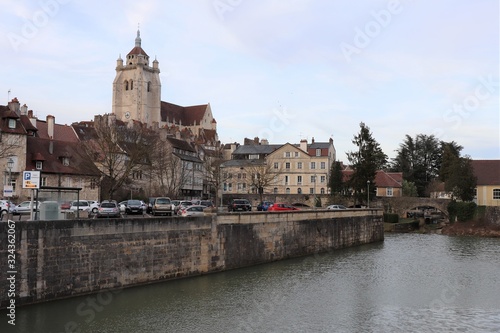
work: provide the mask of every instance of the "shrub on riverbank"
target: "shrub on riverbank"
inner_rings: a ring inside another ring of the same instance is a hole
[[[471,221],[476,215],[476,211],[477,205],[473,202],[461,202],[453,201],[449,203],[447,208],[449,216],[450,224],[457,220],[460,222]]]

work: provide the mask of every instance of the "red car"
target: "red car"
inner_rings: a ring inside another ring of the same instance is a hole
[[[274,203],[273,205],[269,207],[267,211],[290,211],[301,210],[288,204],[282,203]]]

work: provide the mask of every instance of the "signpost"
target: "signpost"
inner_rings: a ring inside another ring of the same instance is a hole
[[[23,188],[26,189],[31,189],[31,202],[30,207],[34,207],[33,202],[35,189],[39,189],[40,187],[40,171],[23,171]],[[30,210],[30,220],[33,220],[33,210]]]
[[[4,185],[3,194],[4,197],[9,197],[9,198],[13,196],[13,186],[11,185]]]

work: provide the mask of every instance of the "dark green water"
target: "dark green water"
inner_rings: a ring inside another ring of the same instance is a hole
[[[384,242],[312,256],[199,277],[156,284],[140,287],[18,308],[15,328],[8,325],[5,311],[1,312],[0,332],[101,332],[106,333],[127,332],[500,332],[500,239],[463,238],[434,235],[399,234],[387,235]]]

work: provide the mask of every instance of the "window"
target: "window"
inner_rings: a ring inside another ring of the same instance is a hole
[[[274,162],[274,169],[279,169],[279,163],[278,162]]]
[[[286,194],[290,194],[290,188],[286,188]]]
[[[322,175],[320,178],[320,182],[322,183],[325,183],[326,181],[326,176]]]
[[[43,163],[41,162],[43,161],[36,161],[36,166],[35,166],[37,170],[42,170]]]
[[[297,165],[297,169],[302,169],[302,162],[298,162]]]
[[[290,156],[290,152],[285,152],[285,157],[289,158]]]
[[[278,194],[278,188],[276,187],[274,187],[273,192],[274,194]]]
[[[393,196],[393,189],[392,187],[388,187],[386,190],[386,195],[389,196]]]
[[[311,162],[310,165],[310,169],[316,169],[316,163],[315,162]]]
[[[295,152],[294,155],[295,157],[299,157],[300,156],[299,152]]]
[[[127,92],[129,90],[129,86],[128,81],[125,81],[124,83],[124,87]]]
[[[147,85],[147,92],[150,92],[151,90],[151,82],[148,82]]]
[[[325,189],[323,188],[321,188],[320,191],[321,194],[325,194]]]
[[[133,80],[130,80],[130,90],[133,90]]]
[[[259,155],[257,154],[250,154],[249,157],[249,159],[253,160],[258,159],[259,159]]]
[[[314,188],[310,188],[310,194],[314,194]]]
[[[301,194],[302,193],[302,189],[300,188],[298,188],[297,191],[298,194]]]
[[[17,192],[16,191],[16,179],[11,179],[11,182],[13,193]]]
[[[232,183],[229,183],[228,186],[228,191],[231,192],[232,192]]]
[[[8,123],[8,127],[12,129],[15,129],[16,127],[16,120],[14,119],[9,119]]]
[[[310,177],[311,180],[310,181],[311,183],[315,183],[316,179],[316,175],[315,177],[314,175]]]
[[[321,149],[316,149],[316,156],[321,156]]]
[[[298,176],[297,177],[297,185],[302,185],[302,176],[300,175]]]
[[[41,177],[40,180],[40,186],[47,186],[47,177]]]
[[[287,175],[284,176],[285,184],[285,185],[289,184],[289,176]]]
[[[493,189],[493,199],[498,200],[500,199],[500,189]]]
[[[69,166],[69,158],[67,157],[63,157],[62,160],[62,164],[65,166]]]
[[[93,189],[97,188],[97,182],[99,182],[95,179],[91,179],[90,184],[90,188]]]
[[[320,168],[322,169],[326,169],[326,163],[325,162],[321,162],[320,164]]]
[[[290,168],[290,162],[286,162],[285,165],[285,167],[288,171]]]

